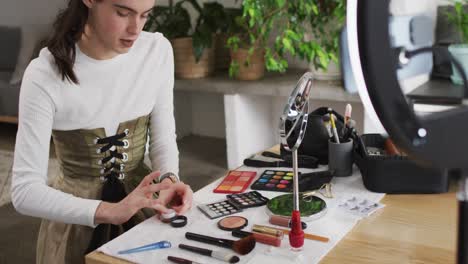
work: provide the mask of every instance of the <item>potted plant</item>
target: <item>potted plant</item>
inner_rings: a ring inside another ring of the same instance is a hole
[[[213,33],[216,32],[217,26],[211,16],[213,10],[222,10],[223,6],[217,3],[205,3],[203,8],[198,4],[196,0],[182,0],[175,4],[170,0],[168,6],[156,6],[149,18],[144,29],[150,31],[158,31],[162,33],[170,40],[174,50],[175,70],[175,74],[177,78],[201,78],[210,75],[214,70],[214,58]],[[189,14],[184,4],[191,4],[198,14],[197,22],[192,32],[191,30],[192,26]]]
[[[340,64],[339,45],[340,34],[345,22],[346,8],[346,4],[345,0],[319,0],[316,7],[308,18],[311,28],[310,44],[315,48],[309,50],[305,50],[301,55],[310,61],[310,66],[315,78],[321,80],[333,80],[341,78]]]
[[[269,41],[270,34],[276,23],[283,16],[287,13],[289,2],[285,1],[266,1],[244,0],[242,4],[242,16],[235,18],[235,26],[230,29],[230,35],[227,44],[231,51],[231,63],[229,69],[229,76],[242,80],[256,80],[262,78],[264,74],[265,66],[268,70],[283,72],[287,67],[287,62],[280,54],[275,52],[270,48]]]
[[[284,72],[288,68],[287,55],[299,57],[308,61],[316,61],[319,66],[326,67],[328,60],[335,58],[314,39],[307,39],[307,33],[310,33],[310,26],[313,16],[319,14],[320,10],[319,2],[307,0],[288,1],[284,0],[266,1],[244,0],[242,4],[243,11],[242,16],[236,19],[237,27],[228,40],[228,45],[231,50],[232,59],[229,71],[230,76],[234,76],[242,80],[254,80],[262,77],[265,69],[271,71]],[[335,43],[338,47],[338,37]]]
[[[215,36],[215,66],[216,70],[224,70],[228,69],[231,60],[229,47],[228,49],[227,45],[227,41],[229,36],[229,32],[235,32],[236,25],[235,18],[242,15],[242,9],[238,8],[224,8],[223,12],[213,12],[212,17],[217,21],[214,21],[217,26],[218,24],[218,29]]]
[[[454,6],[454,12],[447,13],[448,19],[451,24],[455,27],[459,35],[460,43],[450,45],[448,49],[452,56],[458,60],[462,66],[466,75],[468,76],[468,13],[467,9],[468,5],[468,0],[453,0]],[[459,72],[455,68],[452,63],[452,74],[451,78],[453,83],[456,84],[463,85],[463,81]]]

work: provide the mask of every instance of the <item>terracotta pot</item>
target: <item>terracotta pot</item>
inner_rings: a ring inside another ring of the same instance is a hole
[[[172,39],[171,42],[174,52],[175,74],[175,78],[187,79],[191,79],[202,78],[208,76],[214,72],[214,64],[215,60],[214,52],[214,48],[205,48],[201,57],[197,63],[195,60],[195,56],[193,55],[192,40],[191,36],[186,38],[182,38]]]
[[[246,80],[248,81],[261,79],[264,75],[265,71],[265,67],[264,52],[262,49],[258,49],[254,51],[254,52],[250,58],[250,63],[247,67],[245,64],[248,54],[248,49],[239,48],[236,52],[231,50],[231,57],[232,61],[236,61],[239,65],[239,70],[236,78],[240,80]]]
[[[227,39],[228,39],[228,35],[223,33],[220,33],[215,35],[215,69],[218,70],[225,70],[229,68],[229,66],[231,58],[229,48],[226,47]]]

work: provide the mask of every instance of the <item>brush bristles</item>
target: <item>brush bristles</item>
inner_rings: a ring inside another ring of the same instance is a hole
[[[244,255],[248,254],[249,253],[255,248],[256,242],[253,236],[251,235],[234,242],[233,245],[232,249],[239,254]]]
[[[240,261],[239,257],[235,256],[234,254],[228,253],[224,251],[213,250],[211,254],[211,256],[217,259],[231,263],[236,263]]]

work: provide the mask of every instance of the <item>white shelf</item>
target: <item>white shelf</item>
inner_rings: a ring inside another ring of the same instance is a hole
[[[236,94],[255,95],[268,96],[285,97],[289,96],[296,83],[304,73],[296,70],[284,74],[274,73],[268,73],[263,79],[256,81],[242,81],[231,79],[225,74],[220,74],[210,77],[190,80],[184,79],[177,79],[175,82],[175,90],[189,92],[203,92],[223,94]],[[314,81],[314,85],[311,94],[311,99],[336,101],[343,102],[360,102],[360,97],[356,94],[348,94],[343,88],[340,82],[334,81]]]

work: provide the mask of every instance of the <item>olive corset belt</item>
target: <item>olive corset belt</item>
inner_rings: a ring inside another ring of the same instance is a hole
[[[91,199],[101,199],[108,202],[120,202],[150,171],[143,163],[148,134],[149,115],[120,123],[116,135],[106,136],[104,128],[71,130],[67,131],[54,130],[52,134],[56,153],[61,170],[61,174],[54,187],[79,197]],[[93,234],[88,251],[94,250],[101,245],[137,224],[134,218],[120,226],[109,225],[98,225]]]
[[[103,128],[90,129],[88,130],[84,129],[65,131],[54,130],[52,134],[57,157],[64,176],[73,178],[88,177],[98,177],[102,180],[111,173],[116,175],[119,179],[124,179],[127,173],[137,168],[143,160],[147,141],[149,116],[144,116],[136,119],[120,123],[116,134],[112,136],[106,136]]]

